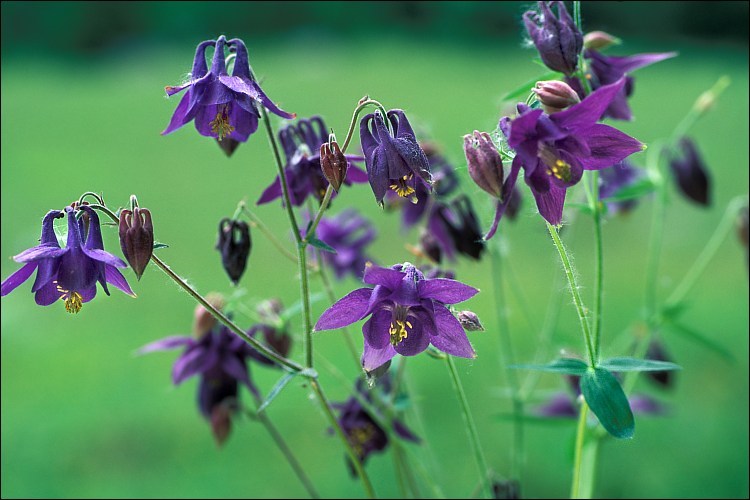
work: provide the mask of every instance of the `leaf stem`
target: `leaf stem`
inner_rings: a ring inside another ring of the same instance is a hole
[[[580,487],[581,467],[583,451],[583,447],[586,428],[586,423],[588,407],[584,399],[581,397],[581,406],[579,415],[575,445],[574,464],[572,484],[570,497],[573,499],[579,498]]]

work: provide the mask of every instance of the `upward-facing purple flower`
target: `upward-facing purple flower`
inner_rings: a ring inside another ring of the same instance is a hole
[[[367,372],[371,372],[387,362],[397,354],[411,356],[421,353],[431,344],[445,353],[466,358],[475,358],[475,353],[461,325],[445,305],[466,301],[479,291],[454,279],[426,279],[423,274],[410,263],[405,263],[386,268],[368,264],[363,277],[364,283],[375,285],[375,288],[362,288],[349,293],[322,314],[315,327],[315,331],[335,329],[346,326],[369,316],[362,329],[364,336],[364,351],[361,363]]]
[[[244,143],[257,129],[260,115],[256,105],[263,105],[270,111],[279,116],[290,119],[296,116],[280,109],[272,102],[259,86],[250,68],[247,49],[243,41],[239,39],[228,40],[222,35],[216,41],[212,40],[201,42],[197,48],[190,80],[182,85],[165,87],[166,93],[170,96],[187,89],[176,109],[168,126],[161,134],[165,136],[195,119],[195,127],[201,135],[213,137],[220,141],[226,139]],[[225,47],[236,53],[232,75],[228,74],[225,61]],[[211,68],[207,67],[205,52],[208,46],[215,47]]]
[[[370,222],[353,209],[350,208],[333,217],[325,217],[321,218],[316,232],[317,238],[335,249],[337,253],[321,252],[322,256],[333,268],[337,278],[342,279],[346,273],[350,273],[357,278],[361,278],[365,268],[365,264],[369,260],[365,254],[365,247],[373,241],[376,235],[376,231]]]
[[[566,9],[562,1],[547,2],[539,1],[539,12],[527,11],[523,17],[527,31],[537,49],[544,64],[551,69],[569,75],[573,74],[577,70],[578,58],[583,46],[583,36]],[[551,6],[557,6],[557,18],[552,12]]]
[[[417,141],[408,119],[402,110],[394,109],[387,112],[388,125],[379,110],[365,116],[360,123],[360,136],[362,148],[364,152],[369,181],[377,202],[382,205],[384,196],[390,186],[400,197],[409,198],[416,204],[416,184],[420,179],[430,185],[431,181],[429,161]]]
[[[308,196],[314,196],[318,201],[322,200],[329,183],[324,176],[321,166],[320,150],[322,145],[328,141],[329,137],[327,128],[321,117],[315,116],[308,119],[299,119],[296,125],[288,125],[278,132],[279,140],[286,157],[284,172],[289,189],[289,195],[292,205],[299,206],[303,204]],[[343,183],[347,185],[367,182],[367,175],[354,162],[362,161],[363,157],[355,155],[344,155],[348,162],[347,172]],[[263,192],[257,202],[258,206],[282,197],[283,193],[279,175]]]
[[[80,219],[76,219],[76,209],[66,206],[65,213],[68,218],[68,230],[66,247],[61,249],[55,235],[53,225],[54,219],[63,217],[63,212],[55,210],[48,212],[43,221],[40,245],[29,249],[13,257],[17,261],[25,265],[2,282],[0,295],[6,295],[28,279],[36,269],[37,275],[31,290],[35,293],[36,304],[47,306],[63,298],[67,312],[78,313],[84,304],[96,296],[96,283],[99,282],[107,295],[109,295],[108,282],[130,295],[134,295],[123,275],[118,271],[116,267],[128,267],[123,261],[104,250],[98,215],[92,208],[84,205],[79,208],[83,212]],[[89,219],[87,224],[83,218]]]
[[[523,104],[518,104],[518,116],[513,119],[505,117],[500,120],[500,128],[507,138],[509,146],[515,150],[516,154],[504,186],[508,193],[513,189],[519,170],[523,167],[525,180],[531,189],[540,213],[550,224],[557,225],[561,223],[563,206],[567,188],[579,182],[584,170],[598,170],[618,163],[630,155],[643,149],[643,145],[639,141],[610,126],[597,123],[606,109],[626,82],[622,79],[616,83],[602,87],[580,102],[563,111],[548,115],[540,109],[533,109]]]

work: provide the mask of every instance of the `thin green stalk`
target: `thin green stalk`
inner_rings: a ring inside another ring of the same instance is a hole
[[[595,240],[595,283],[593,317],[593,341],[595,353],[595,359],[598,360],[600,355],[601,338],[603,283],[603,252],[601,218],[601,204],[599,200],[599,171],[591,171],[589,177],[590,183],[584,182],[585,190],[594,223]]]
[[[320,206],[312,223],[306,232],[305,241],[309,241],[310,235],[315,235],[315,231],[321,219],[324,212],[328,206],[331,198],[334,191],[333,186],[329,183]]]
[[[270,420],[265,412],[255,412],[254,415],[264,426],[271,436],[277,446],[282,453],[312,499],[320,497],[312,483],[290,448],[285,441],[282,436]],[[255,396],[255,403],[258,408],[262,403],[259,397]]]
[[[383,115],[385,120],[386,115],[386,111],[382,104],[375,100],[371,99],[367,96],[364,96],[359,102],[354,111],[343,145],[341,146],[341,150],[345,153],[353,136],[356,125],[356,121],[360,113],[366,106],[371,105],[378,107]]]
[[[547,227],[560,256],[563,265],[570,290],[575,304],[585,341],[590,366],[595,368],[596,364],[595,351],[584,306],[579,293],[573,266],[569,258],[565,247],[559,236],[557,229],[547,222]]]
[[[574,467],[570,498],[574,499],[579,498],[581,470],[584,440],[586,428],[586,422],[588,407],[584,399],[582,400],[579,417],[575,444]]]
[[[286,248],[283,245],[268,228],[256,215],[247,208],[244,202],[241,202],[240,211],[248,217],[253,225],[259,229],[268,239],[285,257],[294,262],[297,263],[297,258]]]
[[[467,398],[454,363],[452,357],[453,356],[447,355],[446,360],[454,387],[460,403],[464,420],[469,437],[470,442],[474,452],[477,465],[479,469],[481,482],[484,493],[487,498],[492,498],[492,492],[489,479],[490,475],[481,446],[479,436],[469,407]]]
[[[586,62],[584,56],[584,51],[582,50],[578,57],[578,69],[576,73],[584,89],[586,95],[591,94],[592,90],[590,81],[586,76]],[[581,13],[581,1],[573,1],[573,13],[574,23],[579,31],[583,32]]]

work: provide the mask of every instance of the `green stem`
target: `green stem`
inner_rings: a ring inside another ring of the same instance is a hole
[[[589,177],[590,184],[584,182],[585,189],[594,224],[595,238],[595,284],[593,318],[593,339],[595,360],[598,360],[600,355],[601,339],[603,280],[603,252],[601,218],[601,204],[599,200],[599,171],[592,171]]]
[[[320,206],[313,221],[308,229],[307,229],[304,241],[308,242],[311,234],[313,236],[315,235],[315,231],[321,219],[324,212],[327,208],[329,204],[331,198],[334,191],[333,186],[329,183]]]
[[[492,492],[489,480],[489,472],[481,446],[478,433],[470,411],[467,398],[454,363],[452,357],[453,356],[447,355],[446,360],[454,387],[460,403],[465,424],[466,424],[470,442],[474,452],[477,465],[479,469],[482,488],[487,498],[492,498]]]
[[[570,497],[573,499],[579,498],[581,470],[581,467],[583,451],[583,447],[586,428],[586,422],[588,407],[585,400],[581,399],[581,405],[577,429],[575,445],[574,464],[573,476]]]
[[[250,220],[252,224],[260,230],[268,239],[285,257],[294,262],[297,263],[297,258],[286,248],[283,245],[268,228],[255,214],[248,209],[244,202],[241,202],[240,211],[244,213]]]
[[[274,441],[301,482],[311,498],[320,498],[315,488],[299,462],[279,432],[270,420],[265,412],[255,412],[254,415],[264,426]],[[259,398],[255,396],[256,407],[259,407],[262,403]]]
[[[572,294],[584,337],[590,366],[597,367],[597,361],[595,355],[595,351],[584,306],[579,293],[574,271],[573,266],[569,258],[565,247],[559,236],[557,229],[547,222],[547,227],[560,256],[565,272],[571,294]]]
[[[578,69],[576,74],[584,89],[586,95],[591,94],[592,90],[590,81],[586,76],[586,62],[583,55],[584,51],[582,50],[578,57]],[[573,1],[573,14],[574,22],[579,31],[583,33],[581,14],[581,1]]]
[[[359,102],[353,113],[353,115],[343,144],[341,147],[342,152],[345,153],[353,136],[356,125],[356,121],[360,113],[366,106],[371,105],[375,106],[380,109],[384,119],[387,115],[386,111],[382,104],[377,101],[365,96]]]

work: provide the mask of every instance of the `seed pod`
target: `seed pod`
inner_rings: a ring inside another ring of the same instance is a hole
[[[484,328],[480,320],[474,312],[467,310],[461,311],[457,314],[457,318],[462,326],[466,331],[484,331]]]
[[[153,253],[154,238],[152,221],[150,211],[144,208],[136,207],[132,210],[123,210],[120,212],[119,225],[119,234],[121,249],[127,261],[135,273],[139,281]]]
[[[222,264],[232,282],[236,285],[244,272],[247,264],[247,260],[251,250],[252,243],[248,224],[242,221],[225,218],[220,221],[219,228],[219,235],[216,248],[221,254]]]
[[[493,143],[488,133],[484,132],[474,131],[473,134],[468,134],[464,136],[464,150],[467,161],[467,165],[470,176],[479,187],[499,200],[502,196],[504,173],[502,159],[497,149]]]

